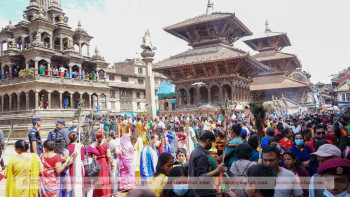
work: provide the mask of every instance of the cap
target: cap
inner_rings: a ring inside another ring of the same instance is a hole
[[[65,125],[65,120],[59,120],[56,122],[56,126],[57,124],[61,124]]]
[[[317,170],[317,174],[321,174],[326,172],[334,175],[341,175],[350,174],[350,160],[338,158],[335,158],[327,160],[321,164]]]
[[[37,117],[33,117],[32,119],[32,123],[37,123],[35,122],[41,121],[41,119]]]
[[[322,157],[329,157],[333,156],[339,158],[341,157],[341,150],[337,147],[335,145],[329,144],[324,144],[320,146],[316,152],[310,154],[312,155],[316,155]]]
[[[240,136],[241,135],[244,139],[247,135],[247,130],[242,128]]]

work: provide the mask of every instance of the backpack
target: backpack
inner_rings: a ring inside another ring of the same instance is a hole
[[[155,128],[156,133],[162,133],[163,131],[163,129],[160,125],[159,127],[159,123],[156,124],[156,130]]]
[[[56,137],[55,138],[51,137],[54,142],[55,142],[55,146],[57,145],[61,147],[68,147],[68,145],[64,137],[64,135],[61,130],[60,130],[56,132],[52,132],[55,133]]]

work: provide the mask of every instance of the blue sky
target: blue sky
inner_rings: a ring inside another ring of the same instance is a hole
[[[225,12],[234,12],[239,19],[255,34],[261,34],[265,28],[265,21],[268,20],[273,31],[286,32],[293,46],[284,48],[283,52],[296,54],[301,61],[304,70],[310,72],[312,76],[311,80],[315,83],[319,81],[330,83],[330,76],[349,66],[350,44],[350,28],[349,24],[350,14],[349,10],[350,6],[349,0],[265,0],[214,0],[214,11]],[[128,58],[139,57],[141,40],[146,30],[150,28],[152,42],[157,48],[154,63],[184,51],[189,48],[186,42],[163,31],[164,27],[204,14],[206,9],[207,0],[61,0],[64,11],[69,18],[68,24],[75,29],[79,20],[90,35],[94,37],[91,43],[90,53],[92,53],[95,46],[98,46],[102,56],[110,63]],[[30,0],[0,0],[0,28],[8,24],[9,18],[16,24],[22,17],[23,11],[29,4]],[[241,41],[236,41],[235,46],[252,54],[256,53]]]

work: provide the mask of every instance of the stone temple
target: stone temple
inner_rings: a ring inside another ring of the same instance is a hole
[[[52,128],[54,120],[61,119],[70,120],[75,117],[79,99],[84,101],[83,115],[90,114],[100,103],[102,111],[107,109],[109,88],[106,78],[106,69],[108,65],[100,55],[96,47],[94,55],[90,56],[90,41],[93,37],[84,30],[80,22],[75,30],[67,25],[68,18],[63,11],[59,0],[31,0],[29,5],[24,12],[22,21],[14,25],[10,22],[0,33],[0,65],[1,69],[0,92],[0,120],[4,125],[13,123],[26,126],[25,131],[30,124],[32,117],[41,117],[45,127]],[[21,136],[21,132],[14,132]],[[20,126],[16,129],[21,130]]]

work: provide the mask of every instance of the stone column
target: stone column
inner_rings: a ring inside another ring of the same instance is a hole
[[[17,111],[20,111],[20,93],[17,93]]]
[[[91,96],[92,95],[88,94],[88,102],[87,100],[88,104],[89,105],[85,105],[89,107],[90,110],[91,108]]]
[[[14,77],[12,75],[13,65],[10,65],[9,68],[9,77],[10,75],[9,79],[10,78]]]
[[[4,112],[4,95],[2,95],[1,98],[1,112]]]
[[[26,110],[29,110],[29,92],[24,93],[26,94]]]
[[[35,110],[37,110],[39,106],[39,96],[37,91],[35,91]]]
[[[179,106],[179,100],[180,102],[179,94],[179,90],[178,89],[175,90],[176,92],[175,91],[176,95],[176,107]],[[147,98],[147,95],[146,96]]]
[[[49,39],[50,47],[48,48],[53,49],[53,36],[49,36]]]
[[[208,92],[208,102],[209,104],[212,103],[211,96],[211,90],[210,92],[211,88],[209,88],[211,87],[207,88]]]
[[[35,61],[35,72],[33,73],[38,74],[38,61]]]
[[[23,36],[21,39],[22,43],[21,50],[25,50],[25,38]]]
[[[63,38],[60,38],[60,50],[63,51]]]
[[[236,91],[234,86],[231,86],[231,99],[232,101],[236,101]]]
[[[82,47],[80,42],[79,45],[79,52],[82,56]]]
[[[189,92],[191,91],[187,90],[186,93],[187,106],[188,104],[189,106],[191,102],[190,101],[190,96]]]
[[[12,94],[10,94],[9,97],[9,111],[12,111]]]
[[[51,65],[51,62],[48,62],[48,67],[47,68],[48,72],[48,76],[51,76],[51,67],[50,69]]]
[[[108,110],[108,96],[106,94],[105,99],[105,109]]]
[[[26,72],[29,68],[29,63],[28,62],[24,63],[26,64]]]
[[[3,54],[3,44],[0,44],[0,56],[4,55]]]
[[[87,45],[87,56],[90,57],[90,53],[89,50],[90,52],[90,47],[91,46]]]
[[[146,93],[146,100],[148,104],[148,111],[152,119],[154,119],[156,116],[156,102],[155,104],[156,98],[155,91],[154,76],[152,70],[152,63],[154,59],[155,58],[153,58],[155,54],[152,50],[153,49],[144,49],[141,55],[144,58],[142,59],[146,66],[146,81],[145,85]]]
[[[59,96],[60,100],[59,98],[60,102],[60,109],[62,109],[62,96],[63,96],[61,92],[59,92]]]
[[[5,74],[5,70],[3,65],[1,69],[2,73],[2,79],[4,79]]]
[[[221,87],[223,86],[219,87],[219,101],[218,99],[219,103],[224,102],[226,102],[223,95],[223,87]]]
[[[51,109],[51,104],[52,106],[51,101],[51,93],[53,92],[48,92],[48,109]]]
[[[80,66],[79,69],[79,77],[77,78],[82,79],[81,74],[82,76],[82,70]]]
[[[74,107],[74,102],[73,95],[74,94],[70,93],[70,108],[73,109]]]
[[[69,65],[69,77],[73,76],[72,75],[72,65]]]
[[[198,102],[196,103],[201,104],[201,100],[200,97],[201,99],[200,95],[200,91],[197,87],[196,89],[195,87],[196,95],[194,102]]]

